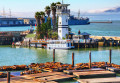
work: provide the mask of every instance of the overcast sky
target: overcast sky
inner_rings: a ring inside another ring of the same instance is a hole
[[[4,7],[6,13],[7,15],[9,13],[9,9],[11,9],[12,15],[19,16],[34,16],[34,12],[39,11],[44,11],[45,6],[49,5],[53,2],[57,2],[58,1],[62,2],[62,0],[0,0],[0,16],[2,13]],[[64,0],[64,3],[72,4],[69,7],[70,10],[71,8],[71,11],[78,12],[79,8],[81,11],[81,12],[85,12],[88,13],[86,12],[93,13],[103,11],[103,10],[112,8],[120,6],[120,0]]]

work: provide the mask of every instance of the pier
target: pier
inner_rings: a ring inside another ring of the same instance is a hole
[[[30,32],[28,31],[5,31],[3,32],[4,31],[0,32],[0,45],[12,45],[13,42],[23,41],[24,37]]]

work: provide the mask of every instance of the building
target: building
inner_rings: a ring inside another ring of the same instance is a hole
[[[57,8],[56,7],[57,12],[56,12],[59,17],[58,18],[58,39],[61,40],[64,38],[66,38],[66,36],[68,33],[68,17],[70,13],[70,10],[67,9],[70,4],[56,4]]]
[[[36,21],[35,18],[0,18],[0,27],[4,27],[13,26],[24,26],[35,25]]]

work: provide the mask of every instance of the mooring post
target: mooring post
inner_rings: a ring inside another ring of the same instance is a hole
[[[72,53],[72,65],[74,68],[74,53]]]
[[[91,50],[89,53],[89,68],[91,68]]]
[[[7,83],[10,83],[10,72],[7,72]]]
[[[30,38],[29,40],[29,49],[30,47]]]
[[[78,42],[78,50],[79,48],[79,40]]]
[[[109,53],[109,62],[111,65],[111,60],[112,50],[110,48]]]
[[[35,48],[37,48],[37,43],[35,43]]]
[[[55,49],[53,49],[53,62],[55,62]]]

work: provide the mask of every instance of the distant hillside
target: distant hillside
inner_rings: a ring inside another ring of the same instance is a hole
[[[120,7],[116,7],[118,8],[110,9],[103,12],[120,12]]]

